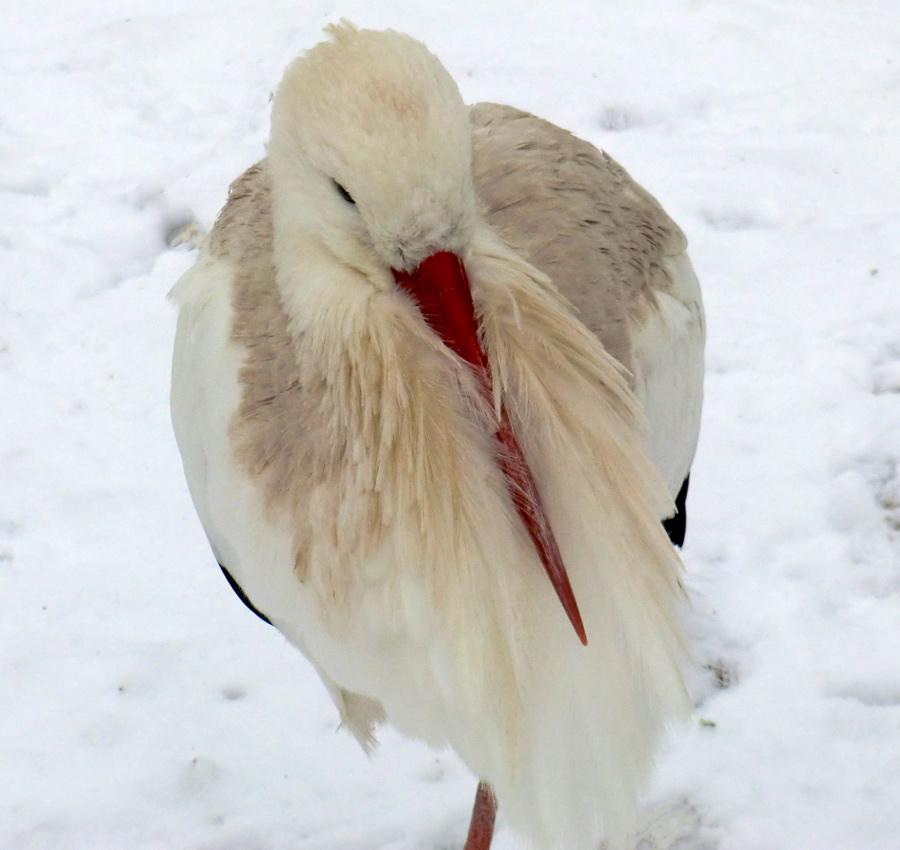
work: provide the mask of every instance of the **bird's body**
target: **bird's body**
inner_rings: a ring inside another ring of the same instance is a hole
[[[451,745],[494,790],[512,825],[539,844],[580,843],[625,832],[665,726],[687,709],[678,663],[683,649],[675,610],[680,596],[678,556],[660,526],[690,468],[696,445],[702,389],[703,313],[682,233],[614,161],[559,128],[511,108],[484,104],[466,110],[450,77],[422,45],[396,33],[370,33],[343,26],[288,70],[275,104],[270,156],[237,179],[199,261],[172,291],[180,310],[173,369],[172,413],[191,494],[217,559],[243,597],[305,653],[322,677],[346,725],[367,749],[382,720],[435,746]],[[440,279],[470,282],[475,317],[446,308],[442,289],[432,316],[421,287],[438,263]],[[569,578],[561,584],[539,548],[549,524]],[[564,607],[568,579],[578,607]]]

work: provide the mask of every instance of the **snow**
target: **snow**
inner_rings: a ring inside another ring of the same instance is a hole
[[[371,764],[337,724],[336,711],[304,658],[240,605],[218,572],[190,503],[167,415],[168,370],[175,315],[163,296],[196,255],[186,247],[167,249],[169,235],[194,218],[209,228],[232,178],[264,153],[269,97],[285,64],[342,14],[362,25],[402,29],[426,41],[456,77],[467,100],[505,101],[547,117],[606,149],[655,194],[686,231],[705,296],[709,329],[706,404],[699,452],[692,476],[685,564],[694,604],[687,621],[698,669],[692,678],[697,720],[664,754],[647,803],[661,806],[657,831],[641,846],[741,850],[896,847],[900,828],[900,180],[900,22],[894,1],[687,0],[549,4],[327,0],[153,0],[48,0],[5,9],[0,34],[0,750],[0,849],[181,848],[192,850],[445,848],[462,845],[475,782],[456,758],[387,732]],[[500,819],[497,850],[519,845]]]

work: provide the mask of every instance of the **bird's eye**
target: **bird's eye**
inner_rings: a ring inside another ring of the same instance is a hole
[[[346,189],[339,183],[335,180],[333,180],[334,185],[341,196],[346,202],[355,205],[355,201]]]

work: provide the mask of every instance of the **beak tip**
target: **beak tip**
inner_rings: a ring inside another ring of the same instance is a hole
[[[588,642],[585,629],[576,600],[566,578],[567,592],[563,592],[557,591],[560,596],[563,606],[571,624],[575,631],[582,645],[587,646]]]

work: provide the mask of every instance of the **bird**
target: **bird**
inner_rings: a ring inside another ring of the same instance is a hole
[[[323,682],[344,726],[369,754],[384,723],[435,748],[452,747],[478,780],[466,850],[488,850],[498,807],[511,829],[537,848],[622,843],[637,822],[640,799],[662,742],[691,711],[682,674],[690,656],[679,617],[687,601],[680,558],[689,475],[699,436],[705,321],[700,290],[681,231],[652,196],[606,153],[549,122],[512,107],[488,103],[466,106],[450,73],[421,42],[401,32],[360,29],[343,19],[288,67],[273,99],[268,155],[236,179],[195,264],[169,293],[177,308],[170,411],[190,494],[214,555],[236,596],[305,655]]]

